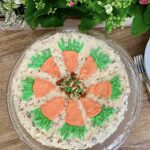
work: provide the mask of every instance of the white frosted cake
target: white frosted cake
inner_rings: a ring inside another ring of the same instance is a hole
[[[121,60],[120,56],[116,53],[114,49],[109,46],[103,41],[84,34],[69,32],[71,33],[58,33],[39,40],[26,50],[23,60],[16,71],[12,83],[12,95],[17,115],[21,124],[28,133],[36,140],[43,145],[50,147],[54,147],[62,149],[83,149],[90,148],[99,143],[102,143],[114,133],[124,118],[125,111],[127,110],[128,98],[130,91],[128,77],[125,66]]]

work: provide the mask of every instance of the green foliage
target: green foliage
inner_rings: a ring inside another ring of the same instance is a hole
[[[123,13],[125,13],[121,18],[121,14],[120,16],[119,14],[114,16],[115,15],[108,15],[110,16],[106,19],[105,23],[106,21],[106,25],[105,30],[108,32],[112,32],[112,30],[117,28],[118,27],[123,26],[123,24],[126,18],[126,12]]]
[[[30,64],[28,64],[28,67],[33,68],[37,68],[41,67],[48,58],[52,56],[51,53],[50,49],[47,49],[41,52],[43,53],[40,54],[35,54],[33,57],[32,55],[31,62]]]
[[[119,27],[122,27],[126,18],[127,18],[130,7],[132,1],[130,0],[125,0],[127,1],[118,0],[120,1],[115,1],[117,2],[113,4],[113,12],[109,15],[108,16],[105,20],[106,23],[105,28],[107,32],[111,32],[114,28],[115,29]]]
[[[117,76],[113,77],[110,81],[110,82],[112,86],[112,94],[110,98],[110,100],[117,100],[122,93],[121,86],[121,81],[119,76]]]
[[[103,6],[99,5],[97,1],[87,0],[86,0],[84,6],[85,11],[86,9],[86,14],[81,17],[81,21],[79,27],[80,31],[85,32],[86,32],[93,27],[103,22],[107,17],[105,10]]]
[[[98,24],[102,23],[105,19],[106,16],[104,12],[103,14],[99,15],[91,16],[85,16],[81,18],[81,22],[79,26],[80,31],[85,32]]]
[[[65,140],[69,138],[73,138],[78,137],[76,138],[82,139],[87,131],[86,127],[84,126],[79,127],[81,126],[73,126],[66,123],[59,129],[61,135],[64,140]]]
[[[0,15],[4,15],[5,16],[4,25],[7,26],[12,26],[16,24],[21,19],[21,15],[19,13],[17,14],[14,12],[17,11],[20,6],[19,4],[15,4],[14,0],[0,0]]]
[[[98,49],[92,49],[90,54],[91,56],[91,58],[92,56],[94,60],[97,65],[101,70],[105,69],[108,64],[112,62],[111,61],[108,55],[104,53],[99,49],[101,48],[96,48]]]
[[[12,11],[20,6],[18,4],[14,4],[16,3],[12,0],[1,0],[0,5],[0,12],[4,12],[4,10],[11,11]]]
[[[33,95],[33,91],[32,86],[33,88],[34,79],[30,77],[26,77],[26,79],[22,80],[22,95],[21,99],[25,101],[29,101],[30,97]]]
[[[145,12],[145,8],[142,6],[136,6],[134,10],[134,16],[135,16],[133,20],[132,27],[132,34],[136,36],[138,36],[144,33],[150,29],[150,18],[149,20],[150,16],[149,18],[150,13],[149,15],[150,9],[150,3],[148,7],[147,8]]]
[[[16,15],[16,19],[24,19],[32,29],[36,29],[39,25],[45,28],[63,26],[65,19],[72,17],[78,17],[81,21],[79,25],[80,31],[85,32],[100,23],[105,22],[105,30],[110,33],[114,29],[124,26],[124,22],[127,17],[133,16],[134,18],[132,25],[132,35],[138,36],[144,33],[150,29],[150,16],[149,18],[150,10],[150,0],[147,0],[149,4],[145,5],[140,4],[138,0],[94,0],[73,0],[75,6],[71,6],[68,4],[72,1],[70,0],[22,0],[23,5],[15,4],[13,0],[3,0],[0,3],[0,12],[6,15],[6,19],[7,25],[14,24],[14,15]]]
[[[75,5],[71,8],[69,5],[70,0],[54,0],[56,1],[50,0],[26,0],[25,19],[30,26],[34,29],[39,25],[43,27],[55,27],[62,26],[66,18],[69,17],[73,16],[81,18],[81,22],[79,26],[79,29],[84,32],[85,32],[100,23],[104,21],[106,21],[106,29],[107,31],[111,31],[115,28],[121,26],[123,22],[127,16],[128,11],[133,0],[119,0],[115,1],[113,0],[103,1],[83,0],[75,0]],[[106,10],[105,6],[109,4],[112,8],[112,12],[108,13],[107,14]]]
[[[49,118],[45,117],[40,109],[41,108],[36,108],[38,109],[35,109],[29,113],[33,116],[33,120],[32,121],[34,125],[38,127],[46,130],[47,131],[50,129],[53,123],[53,121],[48,119]]]
[[[32,29],[34,29],[38,27],[38,25],[41,25],[43,27],[57,27],[62,26],[64,21],[65,17],[64,13],[61,12],[61,8],[60,10],[56,10],[52,8],[57,8],[66,7],[66,1],[54,0],[56,1],[50,0],[41,0],[43,1],[35,0],[37,1],[31,0],[26,0],[25,15],[25,19],[28,24],[29,24]],[[56,11],[57,13],[54,12]]]
[[[97,1],[87,0],[86,0],[85,5],[86,9],[93,11],[91,12],[93,13],[101,15],[101,13],[105,11],[104,7],[101,5],[99,5]],[[102,2],[100,3],[105,3],[106,5],[106,2]]]
[[[60,42],[58,44],[59,47],[62,51],[67,50],[78,52],[80,52],[81,51],[83,47],[83,43],[74,39],[69,39],[66,43],[63,38],[62,38]]]
[[[114,114],[115,113],[115,109],[112,107],[107,107],[103,106],[102,109],[102,111],[96,116],[91,118],[92,123],[94,127],[101,126],[99,127],[103,126],[103,124],[104,122],[109,120],[110,116]]]
[[[149,25],[149,29],[150,27],[150,4],[149,4],[146,9],[144,13],[144,23],[148,25]]]

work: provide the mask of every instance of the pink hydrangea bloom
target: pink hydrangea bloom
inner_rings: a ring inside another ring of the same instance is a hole
[[[149,3],[149,0],[139,0],[139,3],[143,5],[145,5]]]
[[[72,0],[69,4],[70,7],[73,7],[75,4]]]

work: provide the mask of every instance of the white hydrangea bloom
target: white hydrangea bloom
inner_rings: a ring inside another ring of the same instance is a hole
[[[109,14],[113,11],[113,7],[109,4],[108,4],[104,6],[105,9],[107,14]]]
[[[23,4],[22,0],[14,0],[15,4]]]

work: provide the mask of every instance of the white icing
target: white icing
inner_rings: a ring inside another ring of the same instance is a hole
[[[90,36],[88,36],[78,33],[58,33],[43,39],[36,42],[30,47],[26,50],[24,58],[17,70],[13,79],[13,82],[11,86],[11,92],[18,117],[23,127],[28,131],[30,135],[42,144],[51,147],[55,147],[63,149],[83,149],[94,146],[95,144],[104,142],[111,134],[115,132],[120,124],[124,118],[124,114],[127,109],[128,100],[128,96],[130,92],[130,88],[128,78],[125,67],[120,58],[114,51],[111,47],[107,45],[104,41],[96,39]],[[80,69],[85,61],[86,57],[88,57],[92,48],[100,47],[102,51],[109,55],[113,63],[109,65],[104,71],[98,71],[91,77],[85,81],[84,81],[86,86],[105,80],[111,79],[115,74],[119,74],[121,78],[121,84],[123,88],[123,92],[118,101],[111,101],[107,102],[106,100],[95,97],[89,94],[88,96],[94,100],[106,105],[106,106],[110,106],[116,108],[118,107],[121,110],[111,117],[109,121],[104,123],[103,127],[99,127],[93,128],[89,122],[89,119],[85,120],[85,113],[84,109],[81,105],[81,103],[79,103],[81,109],[88,131],[83,141],[76,138],[74,139],[62,140],[58,144],[58,140],[62,138],[61,137],[57,129],[64,124],[64,120],[65,112],[54,121],[54,125],[50,131],[46,132],[33,126],[31,118],[27,118],[27,113],[34,109],[38,107],[45,102],[55,96],[66,96],[61,92],[57,89],[56,91],[50,93],[39,100],[33,96],[29,102],[21,101],[20,96],[21,98],[21,85],[20,81],[24,79],[26,76],[39,77],[54,83],[56,82],[56,79],[51,77],[47,74],[42,72],[39,73],[38,70],[34,69],[28,68],[27,64],[31,63],[31,58],[35,53],[39,53],[45,49],[50,48],[55,61],[58,66],[62,76],[65,76],[67,73],[65,64],[64,64],[62,56],[57,43],[62,37],[66,42],[70,38],[74,39],[79,40],[84,43],[84,47],[79,55],[78,62],[78,67],[75,73],[79,73]],[[92,138],[96,138],[93,142]]]

